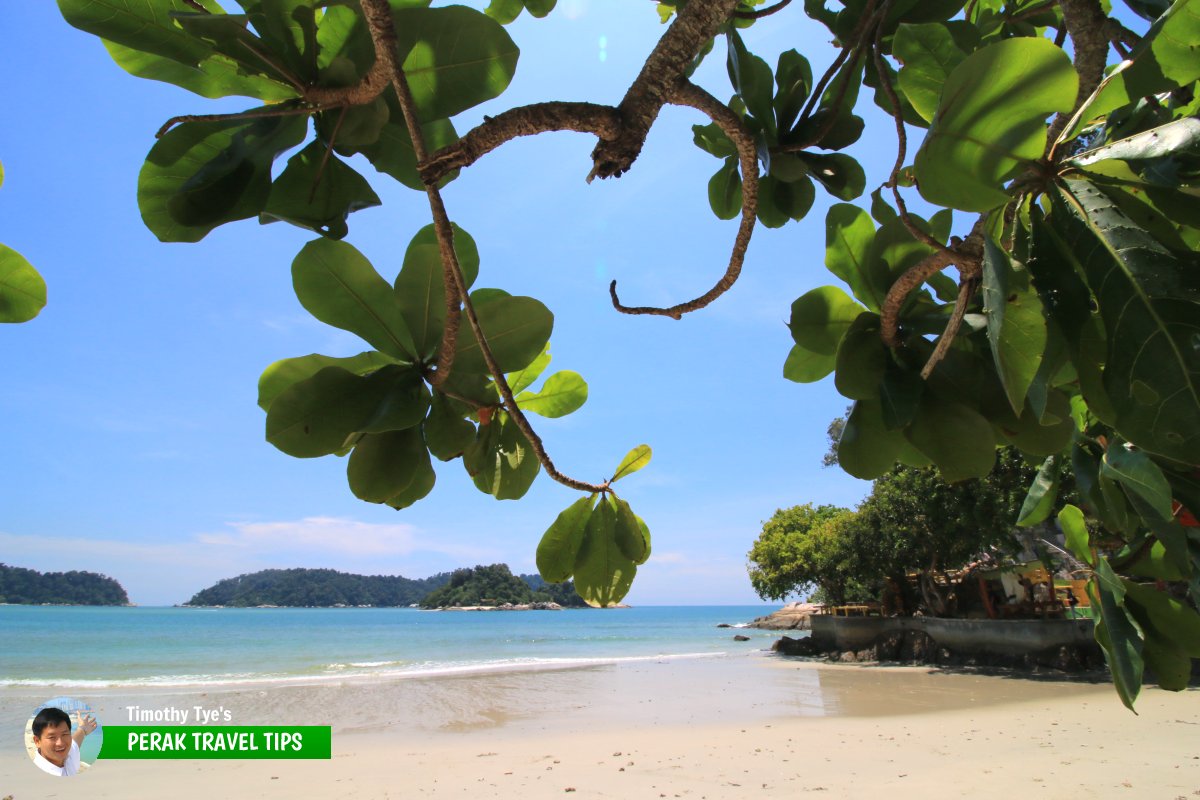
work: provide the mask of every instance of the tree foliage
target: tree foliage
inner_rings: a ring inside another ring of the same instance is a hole
[[[593,132],[592,177],[615,178],[633,167],[660,109],[668,103],[700,109],[713,123],[695,128],[695,143],[720,161],[707,191],[715,215],[739,220],[727,270],[708,293],[666,308],[625,305],[611,285],[617,311],[677,318],[713,303],[737,280],[756,224],[778,228],[809,213],[818,191],[845,202],[865,194],[868,176],[846,149],[863,134],[856,103],[872,101],[894,117],[898,157],[865,209],[842,201],[827,213],[826,267],[845,285],[816,287],[793,302],[785,377],[806,383],[833,374],[836,387],[855,403],[837,448],[840,466],[859,478],[876,479],[900,464],[936,468],[949,483],[989,475],[998,445],[1012,444],[1028,456],[1070,460],[1084,508],[1137,552],[1157,553],[1157,576],[1189,583],[1192,602],[1200,598],[1200,541],[1175,518],[1171,500],[1200,509],[1200,271],[1195,268],[1200,222],[1196,214],[1200,0],[1126,4],[1147,23],[1126,28],[1096,0],[975,0],[959,2],[780,0],[665,0],[658,9],[669,26],[619,106],[550,101],[506,111],[460,137],[453,115],[504,92],[520,53],[503,26],[525,10],[538,17],[553,10],[554,0],[495,0],[485,13],[417,0],[240,0],[231,14],[214,0],[145,0],[115,5],[94,0],[58,0],[67,21],[102,38],[115,61],[134,75],[173,83],[204,97],[244,96],[259,103],[242,114],[178,117],[165,124],[138,179],[138,203],[147,226],[164,241],[197,241],[221,224],[251,218],[296,224],[320,234],[293,262],[293,287],[310,314],[362,338],[369,349],[353,360],[305,356],[268,367],[261,396],[270,443],[298,458],[348,454],[348,481],[358,498],[402,509],[428,495],[435,483],[430,459],[461,460],[472,483],[497,499],[520,498],[540,471],[584,495],[552,524],[539,551],[555,580],[572,576],[590,604],[618,603],[649,551],[649,534],[611,487],[649,448],[597,484],[558,471],[527,415],[568,413],[584,401],[587,386],[575,373],[552,374],[538,390],[523,391],[545,369],[554,316],[539,300],[473,288],[481,255],[464,231],[454,229],[439,187],[512,138],[556,130]],[[1158,600],[1107,577],[1130,554],[1094,557],[1092,588],[1102,609],[1101,637],[1125,699],[1136,696],[1144,653],[1164,652],[1150,631],[1183,631]],[[380,200],[344,158],[362,154],[377,171],[428,195],[433,225],[417,233],[389,283],[345,238],[351,214]],[[739,31],[779,20],[778,14],[804,14],[830,31],[839,52],[818,77],[805,55],[791,49],[771,64],[751,51]],[[696,62],[722,47],[733,95],[727,104],[690,80]],[[913,187],[938,210],[925,219],[908,210],[903,191]],[[1043,480],[1030,510],[1045,511],[1055,486]],[[1198,644],[1180,633],[1172,664]],[[1107,71],[1111,41],[1120,63]]]
[[[28,321],[36,316],[46,304],[46,285],[44,280],[34,267],[19,253],[6,245],[0,243],[0,323],[15,323]],[[0,164],[0,185],[3,185],[4,175],[3,166]]]
[[[549,584],[537,576],[514,576],[506,564],[496,564],[456,570],[449,575],[449,580],[419,601],[423,608],[433,608],[514,605],[538,602],[557,602],[561,605],[576,606],[586,606],[569,584]]]
[[[129,599],[124,588],[115,579],[92,572],[83,571],[51,572],[43,573],[30,569],[0,564],[0,603],[19,604],[119,605],[129,605]]]
[[[254,607],[264,605],[300,607],[362,606],[385,607],[401,607],[418,603],[431,592],[446,584],[450,578],[449,573],[441,573],[422,579],[411,579],[400,576],[372,575],[368,576],[345,573],[330,569],[269,569],[225,579],[196,593],[185,605],[196,606]]]

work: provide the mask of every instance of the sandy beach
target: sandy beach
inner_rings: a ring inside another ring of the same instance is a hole
[[[222,704],[243,724],[332,724],[333,759],[316,761],[105,761],[73,779],[54,779],[37,772],[11,736],[0,757],[0,798],[216,798],[440,797],[717,798],[818,796],[839,798],[992,797],[1200,798],[1200,690],[1174,694],[1147,688],[1134,715],[1124,709],[1107,683],[935,671],[923,668],[817,664],[756,654],[720,658],[649,660],[573,669],[529,670],[395,680],[177,690],[92,689],[88,698],[104,723],[127,724],[125,706]],[[0,723],[14,732],[26,707],[47,693],[42,687],[8,687],[0,692]]]

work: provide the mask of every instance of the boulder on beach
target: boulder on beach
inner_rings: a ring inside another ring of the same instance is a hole
[[[767,616],[760,617],[749,623],[748,627],[771,630],[810,630],[810,617],[819,611],[820,604],[794,602],[789,604]]]

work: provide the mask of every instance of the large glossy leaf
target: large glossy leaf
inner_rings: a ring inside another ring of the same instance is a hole
[[[307,244],[294,259],[292,267],[293,285],[300,303],[315,317],[325,323],[356,334],[379,350],[403,361],[412,361],[415,350],[411,335],[395,301],[392,288],[380,276],[362,253],[348,243],[319,239]]]
[[[1171,488],[1161,469],[1143,452],[1129,447],[1119,442],[1114,442],[1108,448],[1101,462],[1100,474],[1121,484],[1125,489],[1141,498],[1160,520],[1169,520],[1173,518]]]
[[[464,455],[464,463],[476,486],[481,491],[498,499],[519,499],[525,495],[540,470],[540,465],[528,441],[513,421],[502,413],[487,425],[480,425],[476,440]]]
[[[867,259],[875,233],[875,227],[867,213],[858,207],[847,204],[834,204],[826,216],[826,245],[825,264],[828,269],[848,284],[856,298],[871,310],[879,312],[886,294],[886,287],[882,287],[882,293],[869,278],[867,270]]]
[[[1200,143],[1200,119],[1186,117],[1083,152],[1069,160],[1068,164],[1079,167],[1087,167],[1108,159],[1120,159],[1126,161],[1135,161],[1165,157],[1177,152],[1196,148]]]
[[[433,470],[419,427],[404,430],[367,434],[356,444],[347,464],[348,483],[355,496],[367,502],[386,503],[405,492],[422,472]]]
[[[445,395],[434,391],[429,415],[424,422],[424,435],[427,446],[431,454],[440,460],[447,461],[462,455],[476,438],[476,427],[455,409]]]
[[[1124,62],[1109,74],[1077,116],[1077,123],[1064,131],[1063,138],[1073,138],[1086,123],[1137,99],[1187,85],[1200,77],[1200,0],[1176,0],[1168,12],[1158,19]]]
[[[560,371],[550,376],[538,392],[525,392],[515,398],[520,408],[525,411],[535,413],[545,417],[556,418],[572,413],[586,402],[588,391],[587,383],[578,373],[571,371]]]
[[[325,5],[321,0],[238,0],[248,15],[250,22],[271,51],[282,58],[282,62],[301,83],[311,82],[317,76],[318,64],[317,24],[315,9]]]
[[[758,220],[767,227],[778,228],[793,220],[802,219],[812,207],[815,197],[815,190],[811,181],[805,176],[791,182],[780,180],[770,175],[760,178],[757,214]]]
[[[1124,705],[1131,710],[1141,687],[1143,670],[1142,639],[1136,623],[1129,615],[1124,606],[1125,592],[1123,584],[1113,571],[1107,560],[1102,557],[1095,564],[1096,571],[1088,584],[1087,590],[1094,610],[1100,609],[1100,619],[1096,621],[1095,636],[1105,653],[1115,687]]]
[[[46,285],[43,278],[31,264],[19,253],[6,245],[0,243],[0,323],[12,323],[25,322],[35,317],[46,304]]]
[[[266,102],[277,102],[298,96],[296,88],[259,75],[244,74],[234,60],[226,56],[214,54],[206,58],[197,66],[188,66],[172,59],[104,40],[103,43],[111,58],[125,71],[137,77],[169,83],[208,98],[217,98],[229,96],[244,96],[257,98]]]
[[[1104,387],[1116,415],[1115,428],[1139,448],[1191,464],[1200,450],[1200,353],[1195,344],[1200,336],[1200,277],[1193,266],[1181,261],[1133,223],[1100,190],[1082,181],[1070,181],[1052,197],[1054,206],[1053,223],[1078,258],[1096,298],[1109,340],[1103,375]]]
[[[548,343],[542,353],[525,367],[506,376],[511,391],[517,395],[532,385],[543,372],[552,360]]]
[[[1151,628],[1162,638],[1175,642],[1189,657],[1200,659],[1200,614],[1164,591],[1123,579],[1128,604],[1131,600],[1145,611],[1144,630]]]
[[[323,367],[309,378],[293,384],[275,397],[267,412],[266,437],[269,442],[287,454],[302,458],[317,457],[334,453],[353,443],[353,436],[370,424],[398,380],[411,371],[399,366],[388,366],[363,377],[337,366]]]
[[[614,534],[619,550],[636,565],[644,564],[650,556],[649,530],[634,513],[627,502],[614,496],[611,501],[615,508]]]
[[[577,592],[590,606],[603,608],[615,605],[623,599],[631,585],[636,572],[636,565],[621,552],[616,540],[616,510],[612,502],[603,496],[587,521],[583,541],[578,552],[574,569],[574,579]]]
[[[138,203],[144,223],[163,242],[196,242],[220,224],[256,216],[262,209],[270,192],[272,162],[280,153],[297,145],[303,140],[306,130],[305,116],[292,116],[238,120],[185,122],[173,128],[152,147],[138,178]]]
[[[489,302],[477,305],[476,310],[480,326],[501,371],[507,373],[524,368],[540,354],[548,341],[553,327],[553,314],[540,302],[530,297],[500,297]],[[475,337],[464,321],[459,337],[454,369],[470,372],[487,372],[487,366]]]
[[[295,81],[304,82],[291,75],[278,59],[278,54],[269,54],[270,49],[248,26],[249,19],[247,15],[187,13],[174,15],[176,22],[190,35],[211,45],[215,52],[235,61],[245,74],[258,75],[280,82]]]
[[[323,143],[315,140],[289,160],[287,168],[273,183],[261,217],[264,221],[282,220],[335,239],[342,239],[348,232],[347,219],[350,213],[382,204],[378,197],[364,178],[327,149]]]
[[[431,359],[439,349],[447,312],[443,264],[435,227],[432,223],[421,229],[411,240],[405,253],[403,265],[394,283],[396,301],[412,335],[418,358]],[[452,223],[454,250],[469,290],[478,273],[480,260],[474,239],[463,229]]]
[[[1058,475],[1058,458],[1052,455],[1044,461],[1028,491],[1015,524],[1020,527],[1025,527],[1039,524],[1048,518],[1058,497],[1059,486]]]
[[[441,8],[410,8],[395,10],[393,14],[398,39],[397,50],[414,98],[418,118],[424,120],[447,118],[499,95],[508,85],[515,71],[519,50],[502,26],[481,12],[460,5]]]
[[[835,388],[845,397],[856,400],[878,399],[882,382],[890,359],[888,351],[880,337],[880,320],[878,315],[864,311],[854,321],[838,345],[836,357]]]
[[[785,361],[783,368],[783,378],[799,383],[811,383],[822,379],[829,375],[836,368],[836,353],[816,353],[798,345],[793,345]]]
[[[970,478],[982,478],[988,475],[995,463],[995,445],[991,426],[983,416],[967,405],[931,395],[927,393],[915,418],[905,433],[908,441],[935,464],[946,482],[951,483]]]
[[[1028,391],[1040,367],[1047,340],[1047,328],[1038,293],[1032,288],[1027,271],[1015,269],[1007,254],[987,236],[984,249],[982,290],[989,343],[998,374],[1013,412],[1020,414]]]
[[[134,49],[151,53],[190,66],[198,65],[213,52],[208,44],[184,32],[172,17],[172,13],[190,13],[196,10],[180,0],[58,0],[59,9],[66,21],[74,27],[99,37]]]
[[[955,67],[965,59],[967,55],[958,47],[946,25],[939,23],[902,24],[898,27],[892,43],[893,54],[903,65],[898,75],[899,86],[915,110],[927,121],[932,121],[936,112],[943,85]]]
[[[772,100],[772,93],[774,88],[772,70],[765,61],[747,50],[736,30],[731,28],[727,34],[728,53],[727,68],[731,84],[751,115],[758,121],[771,139],[775,138],[776,124]]]
[[[264,411],[268,411],[275,398],[290,386],[311,377],[325,367],[335,366],[357,375],[365,375],[386,366],[396,364],[394,360],[376,351],[367,351],[351,357],[333,357],[316,354],[279,360],[268,366],[261,375],[258,384],[258,404]]]
[[[772,101],[778,129],[781,133],[787,131],[796,121],[813,86],[813,78],[810,64],[804,56],[793,49],[780,54],[775,72],[776,93]]]
[[[915,159],[916,177],[921,194],[931,203],[971,211],[988,211],[1010,199],[1000,186],[1025,162],[1041,157],[1046,137],[1045,119],[1052,113],[1071,110],[1079,83],[1069,57],[1050,41],[1038,38],[1014,38],[990,44],[963,60],[946,80],[930,130]]]
[[[394,94],[389,92],[385,96],[389,111],[389,120],[379,132],[373,143],[348,149],[363,154],[378,171],[388,175],[411,189],[424,192],[425,186],[417,170],[417,161],[411,138]],[[432,153],[457,141],[458,136],[451,122],[444,119],[423,121],[421,127],[427,150]],[[439,182],[438,186],[444,186],[457,175],[458,171],[453,171]]]
[[[615,471],[609,482],[614,483],[624,477],[640,470],[650,463],[652,456],[652,450],[648,445],[642,444],[633,448],[625,455]]]
[[[1082,511],[1074,505],[1067,504],[1057,515],[1057,520],[1064,533],[1067,547],[1076,558],[1086,564],[1094,565],[1095,557],[1090,546],[1089,537]]]
[[[864,309],[837,287],[826,286],[810,290],[793,302],[789,327],[796,343],[806,350],[819,354],[834,355],[843,337]]]
[[[804,152],[797,155],[806,163],[810,175],[824,187],[828,193],[841,200],[850,200],[861,196],[865,187],[865,173],[856,160],[845,154],[816,154]]]
[[[905,443],[904,436],[898,431],[888,430],[883,421],[883,412],[877,400],[860,400],[854,403],[852,412],[847,420],[837,445],[838,463],[849,475],[865,480],[872,480],[888,472],[895,464]]]
[[[539,573],[543,579],[551,583],[560,583],[570,578],[573,574],[578,553],[583,542],[585,530],[597,496],[593,494],[579,499],[558,515],[552,524],[543,535],[536,550],[536,562]]]
[[[737,216],[741,211],[743,200],[741,176],[738,170],[738,163],[736,157],[731,157],[726,160],[725,164],[715,172],[708,184],[708,193],[709,203],[714,213],[719,219],[728,220]]]

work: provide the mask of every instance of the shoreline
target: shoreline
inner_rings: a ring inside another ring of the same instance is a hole
[[[444,797],[461,793],[506,799],[560,796],[573,788],[577,797],[697,797],[793,796],[805,791],[828,791],[827,797],[872,797],[885,790],[903,796],[1008,798],[1016,791],[1047,798],[1069,790],[1092,797],[1189,797],[1200,788],[1200,761],[1193,750],[1200,711],[1200,690],[1171,694],[1150,687],[1138,702],[1139,717],[1125,710],[1107,683],[896,666],[834,665],[764,656],[639,662],[556,670],[434,676],[408,680],[210,691],[135,693],[138,704],[220,704],[234,711],[233,724],[332,724],[333,758],[327,761],[100,761],[75,783],[55,785],[61,796],[136,800],[159,795],[168,784],[179,797],[246,796],[304,798],[360,793],[373,797]],[[0,748],[0,771],[14,800],[46,796],[47,779],[11,748]],[[128,724],[119,712],[132,695],[113,692],[87,696],[104,724]],[[12,704],[23,700],[0,688],[0,706],[8,726]]]

